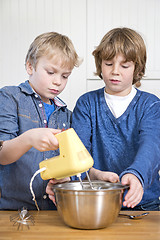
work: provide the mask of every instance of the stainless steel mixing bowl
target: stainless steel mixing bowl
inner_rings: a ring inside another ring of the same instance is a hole
[[[80,182],[71,182],[54,185],[53,189],[55,196],[57,207],[58,212],[64,223],[71,227],[75,228],[84,229],[95,229],[104,228],[110,225],[114,222],[118,215],[122,204],[123,190],[128,188],[128,186],[123,186],[119,183],[112,183],[100,181],[92,181],[93,187],[95,189],[91,189],[88,181],[83,182],[83,190]]]

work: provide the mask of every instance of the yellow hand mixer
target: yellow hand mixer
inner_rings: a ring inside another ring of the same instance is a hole
[[[76,133],[73,128],[64,131],[54,136],[58,139],[60,155],[40,162],[39,167],[41,168],[45,167],[46,169],[45,171],[41,172],[41,177],[43,180],[47,180],[53,178],[60,179],[71,176],[78,175],[84,172],[89,170],[93,165],[93,159],[81,141]]]
[[[59,147],[60,155],[40,162],[39,167],[40,168],[33,176],[30,182],[30,189],[33,196],[33,200],[34,200],[38,210],[39,210],[32,187],[32,183],[35,177],[39,172],[40,174],[42,179],[44,180],[53,179],[51,178],[60,179],[76,175],[79,179],[83,188],[83,184],[81,178],[81,173],[86,172],[89,181],[92,188],[92,184],[91,182],[87,171],[93,166],[93,159],[78,136],[72,127],[70,129],[63,131],[60,133],[55,135],[59,143]]]

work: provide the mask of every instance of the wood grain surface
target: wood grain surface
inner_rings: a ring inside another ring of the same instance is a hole
[[[17,226],[13,226],[13,222],[10,222],[10,217],[17,213],[17,211],[0,211],[0,240],[21,240],[19,239],[28,240],[58,240],[62,239],[69,240],[80,240],[84,239],[89,240],[99,240],[103,239],[108,240],[160,240],[160,212],[156,211],[150,212],[148,216],[138,220],[134,220],[127,218],[118,217],[114,223],[110,226],[106,228],[102,229],[94,230],[86,230],[74,229],[67,226],[63,223],[58,214],[57,211],[32,211],[28,212],[34,217],[35,224],[28,229],[25,225],[24,227],[17,231]],[[125,212],[126,213],[135,215],[142,212]]]

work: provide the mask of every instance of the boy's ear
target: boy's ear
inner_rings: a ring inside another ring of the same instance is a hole
[[[33,66],[32,65],[28,60],[26,63],[26,70],[29,75],[32,75],[33,71]]]

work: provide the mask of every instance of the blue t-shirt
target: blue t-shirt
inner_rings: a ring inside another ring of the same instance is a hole
[[[55,109],[55,105],[53,101],[51,100],[50,100],[52,104],[51,105],[49,104],[45,104],[47,103],[43,102],[45,110],[46,115],[46,119],[48,123],[48,121],[50,116],[54,111]]]

